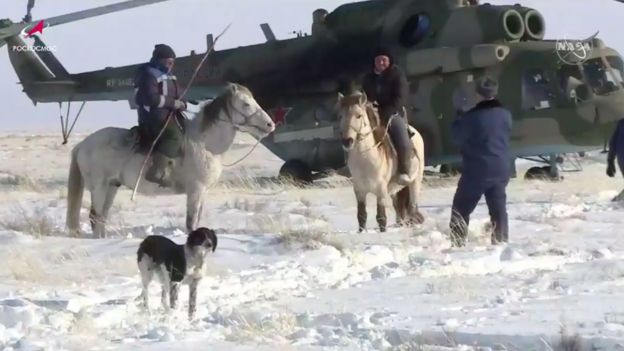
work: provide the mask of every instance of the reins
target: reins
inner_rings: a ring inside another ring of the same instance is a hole
[[[391,116],[386,124],[384,135],[376,144],[369,148],[364,150],[356,150],[362,153],[364,153],[379,147],[385,140],[386,138],[389,134],[389,129],[392,119],[398,116],[398,114],[395,114]],[[373,133],[374,130],[371,127],[371,131],[364,136],[365,137]],[[357,136],[358,140],[363,140],[358,138],[360,137],[358,136],[363,135],[358,132]],[[351,152],[355,150],[353,150],[348,151]]]

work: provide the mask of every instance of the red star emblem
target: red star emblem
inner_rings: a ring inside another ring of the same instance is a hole
[[[285,123],[287,114],[293,109],[290,107],[285,107],[280,105],[280,106],[272,108],[270,111],[270,114],[273,120],[276,124],[281,124]]]

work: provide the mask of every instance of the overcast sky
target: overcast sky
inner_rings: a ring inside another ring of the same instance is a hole
[[[218,34],[229,22],[233,25],[217,44],[216,50],[263,42],[264,38],[259,27],[259,23],[268,22],[279,39],[293,37],[292,31],[299,30],[309,32],[312,10],[325,7],[329,12],[347,1],[325,0],[172,0],[165,2],[46,29],[42,38],[46,43],[57,47],[56,55],[70,73],[101,69],[106,66],[118,66],[137,63],[148,60],[155,43],[169,43],[180,57],[192,51],[205,52],[205,34],[210,33]],[[624,38],[621,34],[621,19],[624,15],[624,4],[611,0],[490,0],[494,4],[520,4],[538,9],[546,19],[546,38],[585,38],[599,30],[599,36],[607,45],[624,53]],[[39,104],[36,108],[22,91],[4,48],[0,52],[0,89],[0,131],[41,131],[60,130],[58,104]],[[136,122],[136,111],[130,110],[127,102],[87,102],[76,130],[93,130],[106,126],[133,126]],[[33,15],[34,20],[113,3],[122,0],[37,0]],[[27,0],[0,0],[0,17],[19,21],[25,13]]]

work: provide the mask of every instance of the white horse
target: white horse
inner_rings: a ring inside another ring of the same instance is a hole
[[[415,151],[409,174],[412,181],[408,186],[401,185],[396,182],[397,172],[397,158],[386,129],[381,123],[377,112],[362,91],[346,97],[339,93],[338,102],[338,108],[340,116],[340,130],[343,146],[348,153],[347,165],[349,169],[357,202],[357,216],[360,232],[365,229],[367,216],[366,209],[366,197],[369,192],[377,197],[377,214],[376,218],[381,232],[386,230],[386,216],[385,209],[391,197],[397,217],[397,224],[402,225],[421,224],[424,220],[424,216],[418,211],[418,201],[424,175],[424,143],[421,135],[416,129],[410,126],[410,130],[415,134],[410,138]]]
[[[202,210],[203,196],[207,189],[218,181],[222,171],[221,157],[230,148],[238,131],[247,132],[258,138],[262,138],[274,131],[275,125],[271,118],[259,105],[246,87],[230,83],[224,93],[209,103],[201,102],[199,111],[194,118],[185,120],[185,132],[183,154],[176,162],[172,176],[176,185],[173,189],[164,189],[142,178],[137,192],[149,195],[166,193],[187,194],[187,202],[186,227],[189,232],[197,228]],[[72,151],[68,182],[68,202],[66,224],[71,234],[80,234],[80,213],[84,188],[91,192],[91,208],[89,217],[94,236],[104,237],[106,220],[119,187],[124,185],[133,190],[147,151],[138,152],[134,133],[127,129],[108,127],[92,133],[74,147]]]

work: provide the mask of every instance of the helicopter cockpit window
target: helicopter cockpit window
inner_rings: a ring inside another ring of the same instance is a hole
[[[554,96],[549,78],[542,69],[532,69],[534,70],[529,70],[523,75],[522,90],[522,106],[523,110],[533,110],[546,109],[551,107],[554,101]]]
[[[402,45],[406,47],[411,47],[419,43],[429,32],[431,25],[430,17],[426,14],[418,14],[409,18],[406,23],[403,27],[400,34],[399,40]]]
[[[588,82],[595,94],[600,95],[605,95],[615,91],[622,87],[623,77],[623,65],[621,60],[617,57],[609,57],[608,60],[610,68],[606,66],[600,58],[593,59],[589,60],[583,64],[584,71],[587,78]]]

